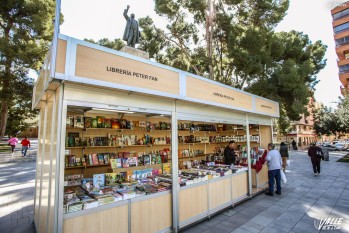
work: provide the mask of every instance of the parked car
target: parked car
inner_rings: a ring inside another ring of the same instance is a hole
[[[332,141],[332,144],[334,145],[340,142],[339,140],[336,140]]]
[[[332,144],[329,142],[324,142],[323,141],[322,146],[327,147],[328,147]]]
[[[341,143],[336,143],[334,146],[335,150],[337,151],[341,151],[346,150],[345,144]]]

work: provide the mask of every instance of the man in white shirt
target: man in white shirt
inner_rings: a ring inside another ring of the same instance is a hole
[[[275,193],[279,195],[281,195],[281,175],[280,170],[282,167],[282,161],[281,156],[278,150],[274,150],[275,146],[273,143],[269,143],[268,146],[268,151],[269,151],[267,155],[266,160],[268,163],[268,172],[269,186],[269,190],[264,194],[272,196],[274,195],[274,180],[276,180],[277,189]]]

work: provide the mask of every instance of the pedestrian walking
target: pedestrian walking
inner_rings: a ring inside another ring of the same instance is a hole
[[[297,149],[297,144],[295,140],[293,138],[292,144],[291,142],[293,149],[293,150],[297,150],[298,148]]]
[[[266,159],[268,166],[268,168],[269,190],[264,194],[271,196],[275,195],[274,194],[274,184],[276,179],[276,183],[277,189],[275,193],[279,195],[281,195],[281,175],[280,171],[282,167],[282,163],[281,156],[278,150],[274,150],[275,146],[273,143],[269,143],[268,146],[268,153]]]
[[[283,142],[281,142],[280,147],[280,152],[279,150],[282,160],[282,168],[284,172],[286,169],[286,165],[287,161],[289,158],[289,154],[288,149],[285,143]]]
[[[22,146],[22,150],[21,150],[23,158],[24,157],[26,157],[26,154],[29,147],[30,149],[30,142],[27,137],[26,135],[25,137],[21,142]]]
[[[18,140],[16,136],[17,135],[13,135],[8,141],[8,143],[11,147],[11,153],[12,157],[14,153],[14,150],[18,142]]]
[[[323,160],[324,158],[324,154],[322,150],[319,146],[316,145],[316,142],[313,142],[312,141],[311,146],[308,151],[308,156],[310,156],[313,168],[314,174],[314,176],[316,176],[320,175],[320,171],[321,159]]]

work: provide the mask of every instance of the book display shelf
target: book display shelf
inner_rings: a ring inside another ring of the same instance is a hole
[[[217,212],[249,199],[265,188],[267,169],[264,164],[258,172],[252,168],[269,142],[273,141],[272,119],[279,116],[279,106],[276,102],[235,89],[202,77],[145,59],[60,34],[58,40],[53,44],[33,91],[33,108],[39,109],[39,132],[34,205],[34,222],[37,233],[51,232],[64,233],[82,232],[131,233],[176,232],[193,223],[210,217]],[[237,163],[233,166],[223,164],[223,150],[232,139],[236,142]]]

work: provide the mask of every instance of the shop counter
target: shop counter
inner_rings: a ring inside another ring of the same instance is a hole
[[[181,228],[200,220],[209,217],[213,214],[223,209],[235,205],[233,204],[248,198],[248,175],[247,168],[243,168],[232,174],[187,186],[181,187],[179,190],[179,227]]]
[[[63,233],[73,233],[77,232],[92,233],[98,232],[109,233],[142,232],[146,233],[161,232],[165,232],[170,231],[172,224],[172,197],[171,190],[154,194],[137,197],[132,199],[114,202],[114,203],[76,212],[64,214]]]
[[[115,202],[115,203],[81,211],[70,213],[64,215],[63,228],[63,233],[75,233],[77,232],[92,233],[96,232],[111,233],[115,232],[120,233],[128,232],[129,228],[129,199],[124,201]]]
[[[263,164],[262,169],[257,173],[255,169],[251,169],[252,173],[252,187],[255,188],[259,188],[264,187],[267,183],[268,185],[268,169],[267,164]]]

